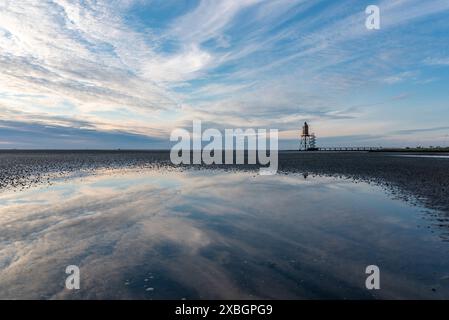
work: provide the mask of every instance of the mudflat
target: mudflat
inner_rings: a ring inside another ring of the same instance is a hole
[[[449,154],[431,154],[419,155],[403,153],[359,152],[310,152],[280,151],[279,156],[279,174],[300,173],[306,175],[318,175],[342,177],[380,185],[406,200],[420,203],[429,208],[449,212]],[[0,151],[0,190],[11,188],[21,189],[36,184],[50,183],[56,177],[72,172],[131,167],[172,167],[169,151],[49,151]],[[203,169],[241,170],[245,171],[258,169],[258,165],[188,165],[182,167],[193,167]]]

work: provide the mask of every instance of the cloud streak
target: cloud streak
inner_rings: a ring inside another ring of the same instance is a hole
[[[413,86],[422,85],[422,98],[429,92],[441,92],[437,85],[448,78],[437,69],[446,65],[445,48],[449,42],[442,34],[449,30],[449,22],[443,17],[449,10],[448,1],[426,1],[408,0],[379,2],[382,15],[382,29],[374,34],[364,27],[366,1],[261,0],[223,1],[204,0],[193,2],[131,0],[121,1],[36,0],[4,1],[0,3],[0,104],[2,121],[34,122],[51,125],[86,122],[95,133],[117,131],[150,138],[167,138],[172,129],[195,119],[217,124],[221,127],[260,126],[277,128],[285,132],[295,130],[305,118],[320,125],[336,127],[335,137],[345,134],[338,126],[361,128],[354,122],[379,123],[383,122],[386,107],[397,111],[390,114],[390,122],[404,131],[414,127],[422,116],[416,107],[422,99],[408,93],[417,91]],[[352,105],[370,105],[379,100],[391,102],[386,105],[355,110]],[[433,96],[429,102],[435,110],[441,111],[443,100]],[[406,102],[414,107],[415,116],[406,120],[400,115],[407,112]],[[427,126],[442,126],[441,116],[427,119]],[[11,135],[2,139],[14,144],[16,139]],[[368,134],[362,130],[354,129],[354,135]],[[405,101],[390,99],[401,95],[406,96]]]

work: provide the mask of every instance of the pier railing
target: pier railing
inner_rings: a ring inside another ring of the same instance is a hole
[[[316,149],[318,149],[318,151],[377,151],[382,150],[382,147],[321,147]]]

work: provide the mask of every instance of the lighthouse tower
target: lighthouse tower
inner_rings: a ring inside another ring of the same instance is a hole
[[[309,125],[305,121],[302,131],[300,142],[300,151],[308,151],[315,150],[316,148],[316,137],[314,133],[310,133],[310,129]]]

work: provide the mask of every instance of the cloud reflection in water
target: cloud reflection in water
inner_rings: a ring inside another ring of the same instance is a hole
[[[366,184],[320,177],[308,178],[298,175],[263,177],[250,173],[211,171],[129,171],[99,173],[93,176],[72,179],[47,188],[39,187],[18,193],[6,192],[0,195],[0,298],[65,299],[154,299],[209,298],[213,299],[270,298],[449,298],[447,244],[428,231],[422,208],[412,207],[398,200],[392,200],[380,189]],[[365,290],[365,267],[370,264],[379,264],[382,274],[382,290],[375,292]],[[72,264],[81,266],[81,291],[72,292],[64,289],[65,267]]]

